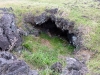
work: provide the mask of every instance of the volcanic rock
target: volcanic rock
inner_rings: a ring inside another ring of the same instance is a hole
[[[1,18],[0,16],[0,50],[2,51],[6,50],[6,51],[11,49],[16,48],[20,46],[22,41],[21,40],[19,32],[16,30],[18,29],[15,23],[15,18],[14,14],[12,14],[8,12],[6,10],[4,11],[0,14]],[[2,9],[3,11],[3,8]]]
[[[67,62],[67,66],[66,67],[63,71],[61,75],[86,75],[88,71],[87,70],[86,64],[78,60],[79,59],[71,58],[70,57],[66,59],[68,60],[65,62]]]
[[[8,52],[3,51],[5,52],[0,52],[0,75],[39,75],[37,71],[35,70],[31,70],[27,64],[22,60],[18,60],[14,55]]]

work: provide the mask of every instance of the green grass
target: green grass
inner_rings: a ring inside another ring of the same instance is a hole
[[[88,63],[88,67],[90,71],[89,70],[89,75],[92,75],[90,74],[94,75],[93,74],[96,75],[100,74],[100,60],[99,62],[100,58],[99,59],[100,55],[98,52]]]
[[[60,59],[60,55],[64,56],[64,57],[72,53],[74,49],[73,47],[68,44],[64,41],[60,39],[57,37],[52,37],[52,38],[47,35],[48,34],[42,33],[40,37],[41,38],[36,38],[32,36],[30,36],[24,37],[24,41],[23,46],[28,49],[31,53],[25,52],[27,51],[23,52],[23,55],[26,61],[27,61],[31,64],[34,65],[39,68],[44,68],[47,66],[53,65],[51,64],[58,62],[56,61],[60,61],[62,62],[64,61]],[[47,39],[50,44],[46,46],[46,43]],[[42,40],[45,39],[45,41],[41,43],[41,39]],[[65,45],[66,43],[66,47]]]
[[[40,71],[40,75],[49,75],[53,73],[54,75],[58,75],[58,73],[54,73],[50,70],[50,66],[55,63],[60,61],[63,65],[64,67],[66,63],[65,60],[66,56],[68,56],[73,52],[74,48],[68,44],[68,43],[63,40],[58,38],[58,37],[55,36],[51,38],[51,37],[44,33],[43,32],[40,36],[40,37],[37,38],[31,35],[29,36],[24,37],[24,41],[23,45],[27,50],[28,48],[28,51],[26,50],[25,49],[22,53],[23,58],[26,62],[30,64],[35,68],[39,69]],[[42,42],[40,41],[45,40]],[[47,44],[49,45],[46,45]]]
[[[63,54],[67,55],[65,54],[71,54],[73,51],[74,47],[72,47],[72,46],[68,44],[69,43],[65,41],[67,40],[63,40],[56,36],[52,37],[52,38],[46,34],[44,33],[43,32],[40,36],[41,38],[49,40],[52,45],[54,49],[55,50],[59,52],[57,53]]]

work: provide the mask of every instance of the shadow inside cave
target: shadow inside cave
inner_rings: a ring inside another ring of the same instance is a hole
[[[63,39],[68,41],[71,45],[75,47],[74,41],[76,38],[75,34],[73,33],[69,33],[69,31],[67,30],[63,30],[57,27],[57,26],[54,21],[53,21],[50,19],[47,20],[47,21],[41,24],[36,24],[38,25],[34,26],[43,32],[47,33],[49,36],[57,36]]]

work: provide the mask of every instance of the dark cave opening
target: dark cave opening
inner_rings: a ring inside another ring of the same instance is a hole
[[[2,51],[2,48],[0,46],[0,51]]]
[[[51,36],[57,36],[62,38],[63,39],[68,41],[69,43],[70,44],[75,47],[76,47],[74,41],[76,38],[75,34],[73,33],[69,33],[69,31],[67,30],[63,30],[57,27],[55,23],[55,22],[50,19],[47,20],[47,21],[39,25],[38,23],[35,27],[41,30],[41,31],[46,33]]]

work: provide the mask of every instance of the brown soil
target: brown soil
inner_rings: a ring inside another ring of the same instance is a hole
[[[75,57],[86,62],[90,60],[90,59],[94,54],[95,53],[91,51],[86,49],[87,50],[84,49],[83,49],[79,50],[79,51],[75,53]]]
[[[41,39],[41,44],[47,46],[48,48],[52,48],[52,46],[49,41],[45,39]]]

